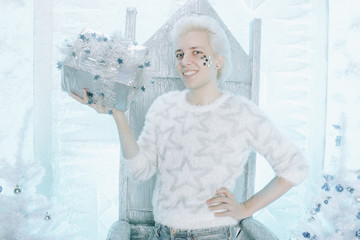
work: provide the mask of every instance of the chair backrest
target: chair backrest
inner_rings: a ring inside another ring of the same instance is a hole
[[[163,93],[173,90],[180,90],[184,88],[175,68],[175,59],[171,43],[170,33],[176,21],[182,17],[197,14],[208,15],[216,19],[224,28],[229,38],[232,50],[233,72],[229,79],[220,88],[251,99],[258,104],[260,57],[260,40],[261,20],[257,19],[252,21],[250,29],[250,35],[249,54],[247,54],[229,31],[207,0],[190,0],[180,9],[144,44],[149,50],[149,54],[151,66],[151,71],[148,78],[145,80],[144,91],[136,97],[131,105],[129,112],[129,121],[136,138],[139,136],[144,123],[145,115],[148,109],[155,98]],[[156,176],[144,183],[139,185],[132,182],[127,177],[123,161],[120,162],[120,183],[119,220],[128,222],[132,227],[132,236],[144,234],[138,231],[147,231],[137,226],[141,225],[154,225],[151,202]],[[238,178],[236,195],[239,201],[245,200],[253,194],[254,188],[255,166],[255,154],[250,154],[250,158],[246,166],[242,175]],[[127,16],[126,35],[131,41],[135,35],[136,9],[128,9]]]

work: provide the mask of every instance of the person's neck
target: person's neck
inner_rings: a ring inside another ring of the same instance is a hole
[[[222,92],[216,86],[214,87],[210,87],[198,89],[189,89],[189,91],[186,97],[187,101],[192,105],[199,105],[197,106],[205,105],[209,104],[213,102],[217,99],[222,95]]]

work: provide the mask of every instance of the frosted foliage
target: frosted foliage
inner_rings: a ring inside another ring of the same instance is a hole
[[[329,24],[329,64],[328,103],[327,142],[328,143],[326,155],[325,170],[333,172],[337,168],[343,165],[350,169],[360,169],[360,163],[358,160],[360,157],[360,151],[357,146],[360,140],[360,115],[358,109],[360,109],[360,51],[359,47],[360,37],[360,17],[359,13],[360,1],[343,1],[337,0],[330,2],[329,9],[330,13]],[[341,141],[336,147],[336,137],[341,137]],[[341,129],[335,129],[332,125],[338,125]]]

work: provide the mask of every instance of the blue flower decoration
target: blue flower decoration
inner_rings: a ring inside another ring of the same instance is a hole
[[[360,211],[359,211],[356,216],[358,220],[359,219],[360,221]]]
[[[340,184],[338,184],[335,188],[337,192],[342,192],[344,189],[342,185]]]
[[[310,233],[308,232],[304,232],[301,234],[305,237],[303,238],[310,238]]]
[[[105,60],[101,60],[100,63],[105,63]]]
[[[144,93],[146,90],[144,86],[142,86],[141,89]]]
[[[326,191],[330,191],[330,187],[328,183],[325,183],[322,187],[322,189]]]
[[[355,236],[359,239],[360,239],[360,228],[357,232],[356,230]]]
[[[151,66],[150,62],[151,61],[147,62],[144,63],[145,67],[150,67]]]
[[[76,56],[76,53],[73,51],[72,50],[71,56],[74,57]]]
[[[139,65],[138,68],[143,69],[144,67],[144,65]]]
[[[95,75],[94,78],[94,80],[98,80],[100,77],[100,75]]]
[[[122,62],[124,61],[120,58],[118,58],[117,62],[120,64],[124,63]]]
[[[327,204],[330,202],[328,200],[324,200],[324,203]]]

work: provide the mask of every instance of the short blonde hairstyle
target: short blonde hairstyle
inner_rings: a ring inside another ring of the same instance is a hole
[[[173,47],[177,44],[178,39],[183,35],[189,32],[198,31],[207,33],[210,45],[216,56],[222,56],[224,59],[222,66],[219,70],[217,78],[219,83],[227,80],[231,73],[232,69],[231,55],[230,44],[226,34],[224,30],[214,18],[207,16],[202,15],[200,16],[194,16],[186,17],[182,18],[176,23],[172,32],[172,37]]]

